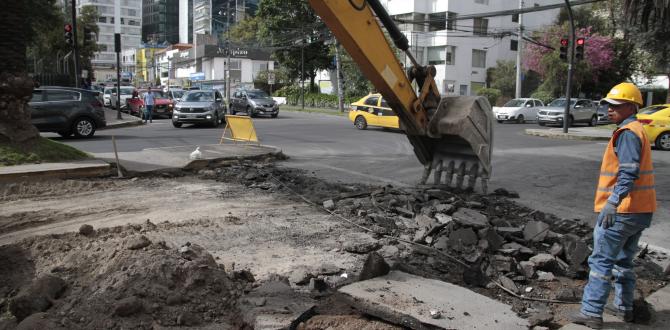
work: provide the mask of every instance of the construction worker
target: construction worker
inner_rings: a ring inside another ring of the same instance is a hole
[[[620,83],[612,88],[605,98],[601,100],[601,104],[608,104],[608,118],[618,126],[610,140],[603,156],[595,199],[594,208],[598,215],[594,230],[593,252],[588,260],[590,268],[589,279],[584,289],[581,310],[572,317],[572,322],[598,329],[602,327],[602,312],[617,316],[625,322],[633,322],[633,305],[635,285],[635,279],[633,259],[637,252],[639,240],[644,229],[650,226],[653,213],[656,209],[656,198],[650,142],[644,132],[642,124],[637,121],[635,116],[639,107],[643,104],[640,90],[633,83]],[[606,305],[612,277],[614,281],[615,297],[613,304]]]

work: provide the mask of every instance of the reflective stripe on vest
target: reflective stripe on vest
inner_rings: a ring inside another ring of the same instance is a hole
[[[654,175],[653,166],[651,158],[651,150],[650,143],[642,126],[637,120],[632,122],[616,130],[609,142],[604,154],[600,171],[600,175],[595,195],[594,210],[600,212],[610,196],[616,184],[619,167],[630,167],[637,166],[637,164],[620,164],[616,155],[614,145],[619,135],[625,130],[629,130],[635,134],[641,141],[641,151],[639,169],[639,175],[628,195],[622,200],[617,208],[617,213],[650,213],[656,211],[656,195],[654,183]]]

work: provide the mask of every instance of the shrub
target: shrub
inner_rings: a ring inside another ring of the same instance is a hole
[[[535,98],[540,100],[545,104],[549,103],[550,101],[554,99],[553,95],[551,92],[539,89],[532,93],[531,98]]]
[[[482,88],[477,91],[478,95],[486,97],[491,105],[495,105],[497,100],[502,94],[500,90],[499,89],[489,88]]]

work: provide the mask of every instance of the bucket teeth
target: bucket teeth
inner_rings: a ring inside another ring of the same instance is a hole
[[[452,187],[452,182],[454,188],[468,190],[474,190],[478,177],[481,181],[481,186],[485,194],[488,186],[488,178],[481,169],[479,163],[441,159],[437,159],[425,167],[423,175],[421,179],[421,184],[425,184],[428,180],[432,171],[434,185]]]

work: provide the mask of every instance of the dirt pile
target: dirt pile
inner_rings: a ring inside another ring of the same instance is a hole
[[[234,327],[238,298],[251,289],[253,278],[244,272],[229,272],[201,247],[190,243],[180,247],[169,247],[163,242],[151,242],[142,233],[156,229],[156,225],[149,222],[141,226],[124,226],[90,232],[90,227],[83,230],[87,235],[71,233],[30,239],[16,245],[4,246],[0,253],[0,278],[10,278],[8,285],[3,285],[2,309],[8,309],[18,322],[36,322],[35,318],[25,319],[33,314],[43,312],[37,320],[70,329],[115,328],[151,328],[155,326],[168,326],[214,324],[221,328]]]

